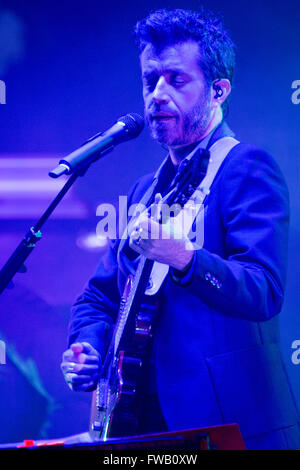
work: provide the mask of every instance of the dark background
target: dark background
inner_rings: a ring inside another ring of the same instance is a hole
[[[38,218],[56,193],[61,181],[51,180],[47,174],[65,154],[70,152],[95,133],[111,126],[119,116],[131,111],[143,114],[138,56],[131,34],[134,24],[151,10],[163,7],[197,8],[200,3],[195,0],[176,1],[136,0],[107,2],[91,0],[82,1],[10,0],[0,2],[0,79],[6,82],[6,104],[0,107],[0,267],[6,261],[27,230]],[[15,288],[1,294],[0,321],[0,338],[7,342],[7,363],[0,366],[0,443],[42,437],[55,438],[86,431],[88,426],[90,399],[89,394],[71,392],[65,384],[59,368],[62,353],[66,347],[68,318],[70,306],[95,268],[101,252],[101,246],[91,247],[87,245],[87,236],[95,233],[97,221],[96,208],[102,202],[116,203],[119,194],[125,194],[139,176],[156,169],[165,153],[144,131],[137,140],[123,144],[101,161],[97,162],[76,185],[43,229],[43,237],[27,262],[28,273],[15,275]],[[298,245],[300,225],[299,208],[299,138],[300,106],[292,103],[292,81],[300,79],[299,42],[300,10],[295,1],[225,1],[211,0],[201,4],[223,15],[225,24],[237,46],[237,66],[228,120],[238,139],[251,142],[269,151],[279,163],[289,185],[291,205],[290,251],[286,297],[281,319],[281,337],[283,353],[298,402],[300,404],[300,366],[292,363],[292,342],[300,338],[299,292],[300,258]]]

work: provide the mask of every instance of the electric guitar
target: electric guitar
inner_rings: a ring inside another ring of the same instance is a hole
[[[138,404],[136,392],[140,385],[142,369],[147,360],[151,346],[151,342],[157,311],[154,298],[145,295],[154,262],[141,255],[134,275],[129,275],[126,282],[112,336],[104,360],[100,378],[96,389],[93,393],[89,432],[92,440],[106,440],[108,436],[132,435],[137,434],[138,420]],[[169,192],[160,202],[171,205],[176,204],[182,207],[191,196],[199,185],[206,173],[209,157],[209,152],[201,148],[191,160],[184,161],[171,184]],[[155,215],[156,220],[160,220],[159,208]]]

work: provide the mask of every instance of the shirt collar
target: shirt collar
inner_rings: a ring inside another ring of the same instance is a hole
[[[208,135],[201,140],[198,144],[182,161],[179,166],[180,166],[182,162],[186,160],[190,160],[197,151],[201,148],[205,148],[209,149],[216,141],[223,137],[231,136],[232,137],[236,135],[231,131],[226,121],[221,121]],[[155,174],[154,179],[155,180],[158,178],[162,169],[167,163],[168,161],[171,163],[170,153],[165,158]]]
[[[223,137],[227,136],[231,136],[233,137],[235,135],[231,130],[225,121],[221,121],[214,129],[212,129],[210,133],[201,140],[198,144],[182,161],[179,166],[185,161],[189,161],[196,153],[199,149],[208,149],[218,140]]]

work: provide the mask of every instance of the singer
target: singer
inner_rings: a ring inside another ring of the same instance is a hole
[[[198,185],[205,184],[204,211],[204,238],[202,246],[195,246],[187,235],[150,238],[150,230],[174,233],[176,226],[170,219],[163,223],[145,213],[138,216],[130,229],[128,239],[112,241],[96,272],[73,306],[69,334],[69,348],[63,355],[62,370],[67,383],[73,391],[90,391],[96,388],[112,334],[127,276],[135,271],[140,259],[152,260],[167,267],[167,272],[154,295],[144,295],[157,311],[152,330],[153,334],[148,360],[142,363],[142,377],[135,401],[139,434],[212,426],[227,423],[238,423],[248,449],[295,449],[300,447],[300,438],[296,406],[280,352],[278,322],[283,301],[286,275],[289,205],[288,191],[282,173],[272,156],[251,144],[239,142],[225,121],[235,65],[234,45],[219,19],[209,11],[157,10],[136,24],[135,37],[139,48],[146,122],[153,139],[168,148],[168,154],[156,174],[142,177],[130,191],[129,202],[134,203],[159,204],[171,188],[176,188],[190,167],[192,181],[198,178]],[[130,430],[121,424],[114,423],[114,435],[129,434]],[[191,197],[184,191],[178,197]]]

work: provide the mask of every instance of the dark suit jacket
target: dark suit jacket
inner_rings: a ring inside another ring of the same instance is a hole
[[[280,170],[272,157],[264,151],[247,143],[240,143],[229,152],[217,174],[205,202],[204,247],[196,251],[189,271],[182,279],[176,280],[172,269],[162,286],[159,322],[154,340],[153,352],[155,359],[157,389],[163,414],[170,430],[211,426],[217,424],[237,422],[249,448],[294,448],[300,445],[297,410],[280,352],[278,318],[283,303],[287,255],[289,208],[287,188]],[[126,275],[126,268],[118,265],[116,255],[119,242],[114,242],[102,259],[95,274],[74,306],[70,326],[70,341],[88,341],[103,354],[117,310]],[[152,181],[151,175],[141,178],[130,193],[129,201],[138,202]],[[214,134],[214,139],[229,133],[224,125]]]

